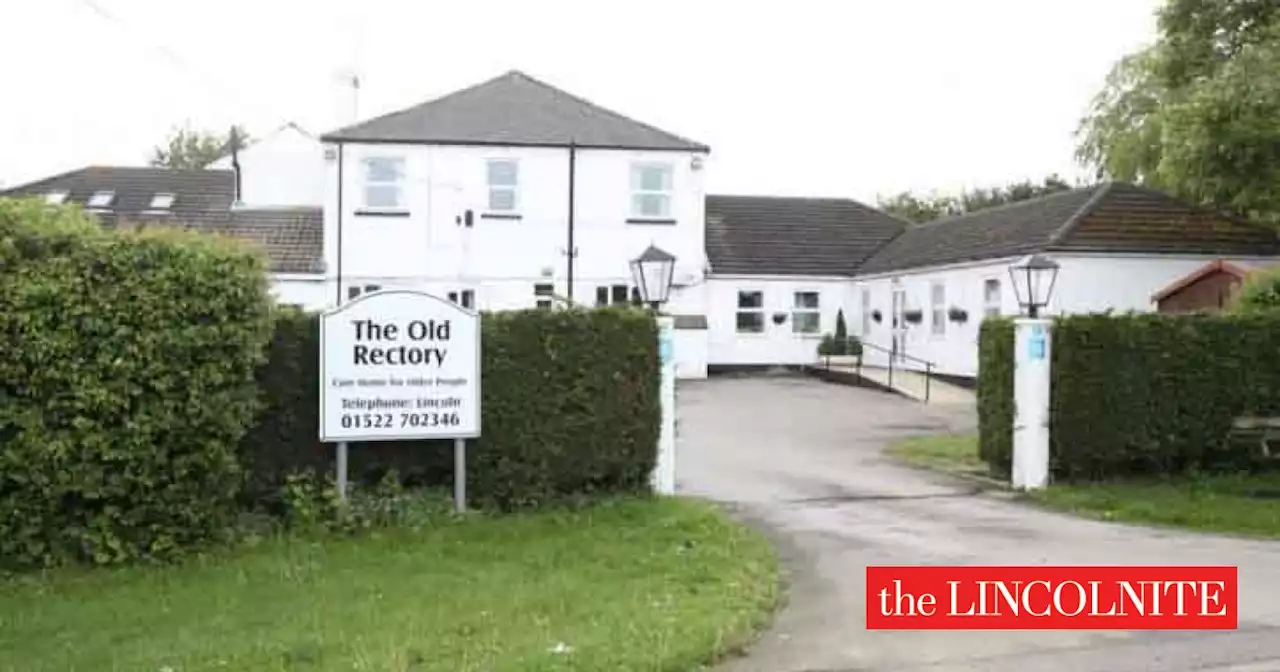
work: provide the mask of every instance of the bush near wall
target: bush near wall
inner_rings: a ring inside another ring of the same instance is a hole
[[[657,325],[649,313],[627,307],[590,310],[530,310],[483,314],[482,319],[482,438],[468,443],[468,493],[476,502],[509,509],[533,506],[551,501],[596,494],[644,491],[655,462],[660,419]],[[289,473],[309,470],[332,474],[334,446],[318,443],[318,317],[292,311],[281,315],[267,364],[259,373],[266,410],[243,444],[253,497],[267,504]],[[349,473],[352,480],[373,483],[392,468],[414,485],[446,484],[452,477],[452,445],[449,441],[364,443],[350,445]]]
[[[263,259],[227,240],[178,231],[109,232],[74,208],[52,208],[38,201],[0,200],[0,375],[0,564],[45,565],[84,559],[99,563],[171,556],[223,534],[234,517],[242,476],[236,448],[254,417],[257,396],[253,377],[270,334],[270,302]]]
[[[1280,315],[1178,316],[1147,314],[1118,316],[1094,315],[1060,318],[1054,328],[1051,422],[1051,469],[1056,476],[1067,479],[1099,479],[1126,475],[1250,469],[1260,467],[1256,443],[1228,440],[1232,419],[1242,415],[1280,415]],[[983,348],[980,376],[991,391],[979,399],[985,454],[1006,470],[1012,456],[1012,414],[1002,410],[1012,402],[1012,381],[1001,369],[1012,359],[993,344]],[[1012,344],[1011,333],[1000,332],[992,339]]]
[[[989,466],[994,474],[1007,474],[1011,468],[1012,444],[1012,430],[1014,418],[1013,387],[1014,331],[1013,321],[1006,318],[987,318],[981,323],[979,343],[979,374],[976,387],[979,431],[979,455]]]

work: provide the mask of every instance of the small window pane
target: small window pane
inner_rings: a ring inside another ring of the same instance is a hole
[[[491,188],[489,194],[489,209],[492,211],[511,211],[516,209],[516,193],[514,189],[504,188]]]
[[[763,293],[759,291],[740,291],[738,294],[738,307],[744,309],[760,309],[763,305]]]
[[[793,314],[793,333],[810,334],[818,333],[820,330],[820,313],[816,312],[798,312]]]
[[[612,302],[616,304],[623,305],[628,302],[628,286],[624,285],[614,285],[612,288]]]
[[[670,172],[668,168],[657,166],[640,167],[639,189],[646,191],[665,191],[669,189],[670,182],[669,178]]]
[[[403,174],[403,160],[387,158],[371,158],[365,159],[366,177],[367,181],[382,182],[398,182]]]
[[[496,160],[488,162],[488,184],[491,186],[516,186],[518,178],[517,165],[515,161],[503,160]]]
[[[470,309],[474,308],[474,294],[473,290],[463,290],[461,294],[461,303],[462,307]]]
[[[931,288],[932,297],[931,297],[934,305],[945,303],[945,287],[941,284],[934,284]]]
[[[365,188],[365,205],[374,208],[395,208],[400,206],[400,190],[398,186],[392,185],[367,185]]]
[[[646,194],[635,194],[633,197],[633,210],[634,214],[640,217],[664,218],[669,216],[669,196],[661,194]]]
[[[610,288],[603,286],[598,286],[596,289],[596,306],[600,307],[609,305],[610,294],[609,296]]]
[[[347,294],[349,299],[353,299],[358,297],[362,291],[358,285],[353,287],[349,287]]]
[[[551,284],[535,284],[534,289],[535,296],[550,296],[554,290],[554,286]]]
[[[800,309],[817,309],[819,306],[819,293],[815,292],[796,292],[794,298],[795,302],[794,307]]]
[[[150,203],[150,209],[169,209],[172,205],[175,199],[175,195],[171,193],[156,193],[153,197]]]
[[[756,311],[754,312],[737,312],[736,323],[737,332],[748,333],[762,333],[764,330],[764,316],[762,312]]]
[[[114,199],[114,191],[100,191],[94,193],[90,198],[87,203],[89,207],[102,208],[108,207]]]

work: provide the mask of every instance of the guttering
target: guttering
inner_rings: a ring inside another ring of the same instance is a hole
[[[662,147],[635,145],[586,144],[573,142],[566,143],[560,142],[483,141],[479,140],[437,140],[382,138],[370,139],[330,136],[322,136],[319,141],[334,144],[383,144],[493,147],[510,147],[564,149],[574,147],[578,149],[691,153],[710,153],[710,148],[705,145],[695,145],[687,147]]]

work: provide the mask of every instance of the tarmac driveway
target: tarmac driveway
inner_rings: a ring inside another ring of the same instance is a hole
[[[796,377],[718,378],[681,384],[679,391],[678,491],[727,503],[744,519],[764,529],[779,545],[788,571],[789,597],[773,626],[744,658],[730,661],[722,668],[730,672],[849,672],[867,670],[998,672],[1070,671],[1097,672],[1213,670],[1219,672],[1280,671],[1280,545],[1079,520],[1008,501],[997,494],[978,494],[967,484],[894,464],[880,453],[888,443],[905,436],[973,428],[972,410],[940,410],[887,394]],[[1240,596],[1239,630],[1228,632],[1098,632],[866,631],[864,620],[864,574],[867,564],[1226,564],[1239,566]]]

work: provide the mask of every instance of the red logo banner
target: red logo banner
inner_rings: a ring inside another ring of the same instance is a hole
[[[1237,567],[1227,566],[868,566],[866,572],[866,628],[878,630],[973,629],[1228,630],[1237,628]]]

